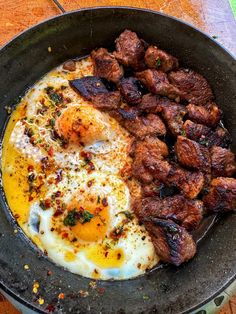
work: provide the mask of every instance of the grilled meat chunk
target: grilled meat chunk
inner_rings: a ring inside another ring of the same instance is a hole
[[[128,77],[130,78],[123,78],[120,82],[119,87],[121,94],[126,102],[131,105],[136,105],[140,103],[142,99],[142,95],[140,90],[139,89],[140,84],[138,80],[137,79],[133,77]]]
[[[116,46],[116,51],[113,53],[119,62],[127,67],[130,67],[136,70],[141,70],[145,68],[144,59],[145,51],[144,42],[138,38],[137,34],[136,33],[129,30],[125,30],[125,31],[121,33],[119,37],[115,40]]]
[[[170,83],[180,90],[182,93],[182,98],[194,104],[199,104],[203,105],[213,98],[212,90],[211,89],[207,81],[204,77],[192,70],[185,69],[181,69],[175,72],[170,72],[168,76]]]
[[[189,260],[195,255],[196,251],[196,245],[191,235],[182,227],[170,220],[166,220],[157,218],[147,218],[147,220],[145,223],[146,230],[149,232],[157,254],[161,259],[162,261],[170,263],[179,266],[180,264]]]
[[[162,112],[164,106],[175,104],[168,99],[169,98],[163,97],[158,96],[160,95],[155,95],[150,93],[143,95],[141,102],[137,107],[140,112],[153,113],[158,113]]]
[[[162,189],[163,184],[156,180],[155,180],[148,184],[143,184],[141,187],[142,197],[149,197],[158,196],[160,193],[161,187]]]
[[[92,62],[93,60],[94,70],[94,75],[100,77],[104,78],[115,83],[116,83],[120,80],[123,75],[123,70],[121,66],[120,66],[118,62],[112,54],[108,52],[108,50],[104,48],[100,48],[97,50],[93,50],[91,54]]]
[[[177,59],[171,55],[160,49],[155,46],[149,46],[145,54],[145,62],[148,68],[162,70],[160,71],[166,72],[177,69],[179,65]]]
[[[226,147],[227,148],[231,143],[232,142],[231,137],[229,133],[226,129],[219,127],[214,131],[208,127],[200,124],[195,123],[189,120],[186,120],[183,127],[184,132],[187,137],[193,140],[198,142],[199,144],[204,145],[209,148],[215,145],[216,146]]]
[[[125,120],[123,124],[126,129],[132,134],[136,137],[143,139],[145,136],[156,135],[165,135],[166,133],[166,128],[161,118],[156,115],[152,114],[148,114],[147,116],[136,116],[134,120]]]
[[[150,184],[153,180],[153,177],[149,170],[147,169],[143,163],[143,159],[146,157],[151,156],[155,159],[162,159],[162,158],[167,156],[168,154],[168,149],[166,144],[157,138],[154,138],[146,137],[145,140],[136,142],[134,150],[134,160],[132,166],[132,175],[140,181],[146,184]]]
[[[185,106],[174,103],[168,105],[162,106],[162,116],[168,127],[172,135],[176,136],[182,134],[183,130],[183,123],[184,125],[183,119],[186,113],[186,109]]]
[[[163,96],[167,96],[168,98],[178,100],[181,93],[180,93],[179,89],[169,83],[167,76],[164,72],[151,69],[150,69],[140,72],[136,73],[136,77],[148,88],[148,90],[154,94],[162,95]]]
[[[186,107],[188,112],[188,118],[193,121],[210,127],[216,127],[222,117],[222,112],[215,103],[211,102],[204,106],[199,106],[192,104],[190,104]]]
[[[144,156],[143,160],[143,164],[150,172],[155,179],[160,181],[169,186],[175,186],[180,191],[187,197],[191,199],[196,198],[202,189],[204,185],[204,177],[202,173],[198,171],[189,171],[182,168],[174,164],[171,164],[166,161],[159,159],[149,155],[150,156]]]
[[[219,177],[214,179],[213,179],[211,183],[211,187],[209,193],[203,197],[203,202],[205,207],[208,211],[209,212],[226,212],[231,211],[236,209],[236,179],[232,178]]]
[[[187,167],[198,170],[201,170],[205,172],[210,172],[211,168],[211,163],[209,150],[205,147],[201,145],[194,141],[182,136],[178,136],[175,146],[175,150],[179,163]]]
[[[118,91],[110,92],[109,92],[100,78],[93,76],[87,76],[82,78],[69,81],[71,87],[77,92],[84,98],[92,102],[94,106],[102,110],[108,110],[117,109],[120,103],[121,99],[120,93]]]
[[[233,176],[236,171],[236,165],[234,153],[227,149],[222,148],[217,146],[213,146],[211,149],[211,158],[212,176],[215,177],[229,177]]]
[[[188,230],[196,229],[202,219],[203,207],[202,201],[196,200],[190,200],[181,195],[175,195],[161,199],[158,197],[150,197],[144,198],[135,202],[133,209],[141,221],[146,217],[154,217],[164,219],[170,219],[174,221],[180,225]]]

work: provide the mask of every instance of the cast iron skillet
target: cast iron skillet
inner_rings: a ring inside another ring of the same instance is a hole
[[[178,268],[170,266],[155,270],[146,275],[132,280],[109,282],[98,282],[98,289],[88,288],[90,280],[71,273],[55,265],[39,253],[20,231],[16,235],[13,231],[17,227],[6,205],[3,192],[0,193],[0,275],[1,287],[9,294],[22,303],[41,313],[45,313],[48,304],[53,305],[56,313],[150,313],[187,313],[206,302],[223,289],[236,277],[236,252],[235,248],[236,230],[236,214],[226,216],[215,225],[199,245],[197,256],[190,262]],[[156,44],[179,58],[184,66],[192,68],[204,75],[212,86],[217,102],[225,113],[225,124],[233,136],[235,148],[236,144],[236,60],[218,44],[206,35],[192,27],[178,20],[156,12],[131,8],[108,7],[80,10],[50,19],[26,31],[0,50],[0,130],[2,134],[8,118],[4,106],[13,104],[15,99],[45,73],[67,59],[86,55],[96,47],[110,47],[119,33],[128,28],[135,31],[148,42]],[[32,292],[33,283],[36,279],[40,285],[38,295]],[[85,298],[79,295],[80,290],[89,291],[89,296]],[[57,303],[57,297],[60,292],[65,293],[65,298]],[[39,295],[46,301],[41,307],[37,301]],[[24,270],[24,264],[29,265],[30,270]],[[48,269],[52,272],[52,276],[47,275]],[[47,52],[50,45],[52,52]]]

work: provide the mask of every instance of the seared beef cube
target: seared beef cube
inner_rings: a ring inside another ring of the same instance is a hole
[[[150,93],[143,96],[141,102],[137,107],[140,112],[155,113],[160,113],[163,109],[163,107],[168,105],[175,104],[169,100],[169,99],[165,97],[160,97],[159,95],[155,95]]]
[[[164,124],[160,117],[156,115],[152,114],[148,114],[147,116],[141,116],[137,117],[133,120],[128,120],[124,121],[124,127],[132,134],[136,137],[143,139],[145,136],[156,135],[165,135],[166,133],[166,129]]]
[[[114,56],[107,51],[108,50],[104,48],[100,48],[97,50],[92,51],[91,55],[94,67],[94,75],[100,77],[105,78],[109,81],[116,83],[120,80],[123,75],[123,70]]]
[[[132,172],[133,176],[143,183],[148,184],[152,182],[153,178],[152,173],[151,175],[150,170],[147,169],[143,163],[143,160],[145,157],[152,156],[152,158],[157,159],[162,158],[168,155],[168,149],[166,144],[157,138],[151,138],[147,137],[144,141],[139,141],[135,144],[134,153],[134,160],[132,166]]]
[[[156,158],[155,156],[147,155],[148,156],[143,156],[143,164],[149,171],[155,179],[161,182],[166,183],[168,182],[168,176],[171,170],[171,166],[167,161],[163,160],[160,158]]]
[[[103,110],[108,110],[117,109],[119,106],[121,99],[120,93],[118,91],[110,92],[109,92],[100,78],[93,76],[87,76],[80,79],[77,79],[69,81],[71,87],[83,97],[87,100],[91,101],[96,108]]]
[[[216,212],[214,213],[231,211],[236,209],[236,179],[232,178],[229,178],[220,177],[213,179],[211,183],[211,187],[209,193],[203,197],[203,201],[204,205],[209,212]]]
[[[180,164],[187,167],[198,170],[201,170],[205,172],[210,172],[211,168],[211,163],[209,150],[205,147],[201,145],[194,141],[182,136],[178,136],[177,141],[175,145],[175,149],[178,160]]]
[[[202,141],[200,140],[205,140],[212,131],[209,127],[205,126],[204,125],[195,123],[190,120],[186,120],[183,127],[183,132],[186,136],[186,137],[198,142]]]
[[[157,254],[163,262],[170,263],[179,266],[180,264],[189,260],[196,254],[196,245],[191,235],[182,227],[170,220],[167,220],[155,218],[147,218],[145,225],[146,229],[150,235],[155,248]]]
[[[195,123],[189,120],[187,120],[184,124],[183,129],[186,136],[187,137],[198,142],[198,143],[207,147],[208,148],[215,146],[228,147],[231,143],[232,142],[231,137],[229,133],[226,129],[219,127],[214,131],[208,127],[200,124]]]
[[[161,199],[158,197],[148,197],[137,201],[134,205],[134,210],[137,215],[141,221],[145,218],[152,217],[160,218],[165,219],[170,219],[174,221],[180,225],[188,230],[196,229],[202,219],[203,207],[202,201],[196,200],[190,200],[181,195],[175,195]]]
[[[205,181],[204,177],[202,173],[198,171],[189,171],[182,168],[174,165],[169,173],[167,182],[168,184],[176,187],[187,197],[191,199],[192,199],[196,198],[203,188]]]
[[[164,72],[168,72],[168,71],[177,69],[179,65],[178,66],[178,61],[176,58],[155,46],[149,46],[145,54],[145,62],[148,68],[156,69],[160,70]]]
[[[128,77],[130,78],[123,78],[120,82],[119,87],[121,94],[126,102],[131,105],[136,105],[141,102],[142,98],[142,95],[139,89],[139,82],[136,78],[132,77]]]
[[[127,67],[131,67],[136,70],[143,69],[144,69],[145,66],[143,58],[144,58],[145,50],[143,41],[139,39],[136,33],[129,30],[125,30],[115,41],[116,45],[116,51],[113,53],[119,62]]]
[[[187,108],[188,114],[189,119],[197,123],[198,123],[211,127],[216,127],[222,117],[222,112],[215,103],[211,102],[204,106],[198,106],[193,104],[189,104],[186,108]]]
[[[207,102],[213,98],[212,90],[211,89],[206,79],[201,75],[197,73],[192,70],[184,69],[182,69],[175,72],[170,72],[168,76],[170,83],[172,84],[182,92],[182,98],[192,103],[202,105],[206,104]]]
[[[234,153],[227,149],[222,148],[217,146],[213,146],[211,150],[211,156],[212,176],[215,177],[229,177],[233,176],[236,170],[236,165]]]
[[[163,185],[163,184],[158,181],[155,180],[151,182],[152,183],[142,185],[141,188],[143,198],[144,197],[149,197],[156,196],[160,194],[160,191]]]
[[[167,105],[162,107],[162,116],[172,134],[175,136],[179,135],[183,133],[183,119],[186,113],[186,109],[185,106],[173,103],[169,105]]]
[[[167,76],[165,73],[160,71],[148,69],[141,72],[136,73],[136,77],[148,88],[148,90],[154,94],[163,95],[161,96],[166,96],[171,99],[175,99],[178,100],[181,93],[180,93],[179,89],[169,83]]]

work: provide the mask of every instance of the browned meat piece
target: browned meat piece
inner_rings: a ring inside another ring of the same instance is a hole
[[[134,120],[129,120],[127,119],[123,124],[126,129],[132,134],[136,137],[143,139],[145,136],[154,135],[165,135],[166,133],[166,129],[164,124],[160,117],[156,115],[152,114],[148,114],[147,116],[136,116]]]
[[[69,81],[71,87],[83,97],[87,100],[91,101],[95,107],[96,107],[102,110],[108,110],[117,109],[120,103],[121,99],[120,93],[118,91],[110,92],[109,92],[100,78],[92,76],[87,76],[80,79],[77,79]]]
[[[186,113],[186,109],[185,106],[173,103],[169,105],[167,105],[162,107],[162,116],[172,134],[175,136],[179,135],[183,133],[183,117],[184,117]]]
[[[195,255],[196,251],[196,245],[191,235],[182,227],[170,220],[167,220],[155,218],[147,218],[147,220],[145,223],[146,230],[149,232],[157,254],[161,259],[162,261],[170,263],[179,266],[180,264],[189,260]]]
[[[215,103],[211,102],[204,106],[199,106],[192,104],[190,104],[186,107],[188,112],[188,116],[192,121],[211,127],[216,127],[222,117],[222,112]]]
[[[150,184],[146,184],[141,186],[142,196],[145,197],[149,197],[156,196],[160,194],[160,189],[162,188],[163,184],[158,181],[153,180]]]
[[[214,179],[213,179],[211,183],[211,187],[209,193],[203,197],[203,201],[204,205],[209,212],[224,212],[231,211],[236,209],[236,179],[232,178],[229,178],[219,177]]]
[[[114,55],[120,63],[128,67],[132,67],[136,70],[140,69],[144,69],[145,66],[143,58],[144,58],[145,50],[143,41],[139,39],[136,33],[129,30],[125,30],[115,41],[116,45],[116,51],[113,53]]]
[[[155,46],[149,46],[145,54],[145,62],[148,68],[156,69],[160,70],[164,72],[168,72],[168,71],[177,69],[179,65],[177,59],[171,55],[160,49]]]
[[[164,219],[170,219],[174,221],[180,225],[188,230],[196,229],[202,219],[203,207],[202,201],[196,200],[190,200],[181,195],[175,195],[161,199],[158,197],[149,197],[142,199],[138,201],[134,204],[134,210],[137,215],[141,221],[146,217],[154,217]]]
[[[72,72],[76,70],[76,64],[74,60],[67,60],[67,61],[63,63],[63,70],[70,71]]]
[[[126,102],[131,105],[136,105],[141,102],[142,98],[142,95],[139,89],[139,82],[136,78],[132,77],[128,77],[130,78],[123,78],[120,82],[119,87],[121,94]]]
[[[214,177],[229,177],[233,176],[236,170],[236,165],[234,153],[227,149],[222,148],[217,146],[213,146],[211,150],[211,155],[212,175]]]
[[[136,73],[136,77],[148,88],[148,90],[154,94],[162,95],[163,96],[167,96],[168,98],[178,100],[181,94],[178,88],[177,88],[169,83],[167,76],[165,73],[160,71],[148,69],[141,72]]]
[[[170,72],[168,76],[170,83],[172,84],[179,89],[182,93],[182,98],[190,102],[195,104],[199,104],[203,105],[213,98],[212,90],[211,89],[207,81],[204,77],[197,73],[192,70],[184,69],[182,69],[175,72]]]
[[[192,199],[196,198],[202,189],[204,185],[205,181],[204,177],[202,173],[198,171],[189,171],[184,169],[177,166],[172,166],[171,170],[168,176],[168,183],[169,185],[173,185],[179,189],[185,196],[191,199]]]
[[[175,146],[175,149],[178,160],[180,164],[187,167],[198,170],[201,170],[205,172],[210,172],[211,168],[211,163],[209,150],[205,147],[201,145],[194,141],[182,136],[178,136]]]
[[[143,163],[143,160],[145,156],[152,156],[152,158],[156,159],[160,159],[167,156],[168,154],[168,149],[166,144],[157,138],[151,138],[147,137],[144,141],[139,141],[135,144],[135,148],[133,148],[134,152],[134,160],[132,166],[132,172],[133,176],[143,183],[148,184],[152,182],[153,181],[153,177],[149,170],[147,169]]]
[[[165,106],[173,104],[169,99],[165,97],[160,97],[159,95],[155,95],[150,93],[145,95],[144,95],[141,102],[137,107],[140,112],[155,113],[159,113],[163,110],[163,106]]]
[[[204,185],[204,177],[202,173],[198,171],[189,171],[182,168],[176,165],[172,165],[166,161],[158,159],[150,155],[143,157],[143,165],[149,170],[151,174],[155,179],[160,181],[169,186],[175,186],[179,190],[187,197],[191,199],[196,198],[202,189]]]
[[[123,70],[121,66],[120,66],[118,62],[113,55],[109,53],[107,49],[103,48],[100,48],[97,50],[92,51],[91,55],[94,67],[94,75],[100,77],[105,78],[110,81],[115,82],[115,83],[119,81],[123,75]]]
[[[231,137],[229,133],[226,129],[219,127],[214,131],[208,127],[200,124],[197,124],[189,120],[186,120],[183,127],[184,132],[187,137],[198,142],[199,144],[204,145],[208,148],[209,148],[215,145],[215,146],[228,147],[231,143],[232,142]]]

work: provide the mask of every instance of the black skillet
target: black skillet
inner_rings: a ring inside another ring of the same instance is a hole
[[[187,313],[208,301],[225,288],[236,276],[236,251],[235,247],[236,231],[236,214],[223,217],[207,234],[198,246],[198,254],[192,261],[178,268],[170,266],[161,268],[133,280],[109,282],[98,282],[96,290],[88,287],[91,280],[73,274],[54,264],[39,253],[20,231],[16,235],[13,230],[17,227],[6,205],[3,192],[0,193],[0,276],[1,288],[20,302],[41,313],[45,313],[46,309],[54,309],[56,313],[170,313]],[[236,148],[236,60],[211,38],[192,27],[174,18],[155,12],[130,8],[109,7],[80,10],[50,19],[28,30],[3,47],[0,52],[0,130],[3,134],[8,117],[4,107],[13,104],[16,98],[44,74],[67,59],[86,55],[96,47],[111,47],[117,35],[126,28],[131,29],[148,42],[159,46],[179,58],[184,66],[192,68],[205,76],[212,86],[217,102],[224,111],[225,125],[231,131]],[[32,292],[33,283],[36,279],[40,284],[38,295]],[[89,295],[85,297],[81,296],[80,290],[89,291]],[[37,299],[40,295],[45,301],[40,307]],[[65,294],[65,298],[58,301],[58,296],[61,292]],[[25,264],[29,265],[29,270],[24,269]],[[49,270],[53,273],[48,275]],[[49,46],[52,51],[48,51]]]

